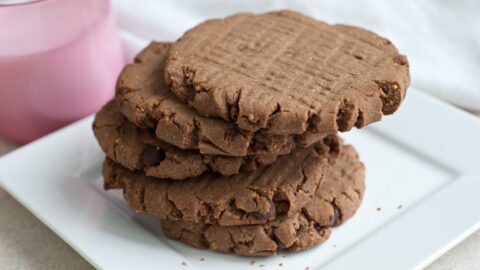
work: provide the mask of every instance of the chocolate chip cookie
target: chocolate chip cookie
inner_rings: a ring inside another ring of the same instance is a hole
[[[179,220],[196,223],[217,224],[224,226],[266,223],[280,215],[292,216],[311,201],[319,184],[324,178],[324,171],[328,164],[328,159],[338,155],[340,142],[337,137],[332,137],[317,145],[306,148],[297,148],[290,154],[278,157],[277,161],[271,165],[258,168],[252,172],[246,172],[231,176],[223,176],[213,173],[208,173],[181,181],[166,180],[149,177],[141,172],[133,172],[107,158],[104,164],[104,183],[105,189],[121,188],[128,203],[136,210],[158,216],[162,219]]]
[[[251,155],[241,157],[201,154],[197,151],[193,150],[184,150],[164,142],[156,137],[150,129],[140,129],[130,122],[119,112],[115,101],[112,101],[107,104],[96,114],[93,126],[93,130],[99,144],[108,157],[114,161],[131,170],[142,170],[148,176],[178,180],[184,179],[190,177],[198,176],[207,171],[214,171],[224,175],[231,175],[239,173],[241,171],[253,171],[259,166],[264,166],[272,163],[277,159],[277,154]]]
[[[406,57],[400,54],[390,41],[362,28],[344,25],[331,25],[291,11],[281,11],[257,15],[246,13],[237,14],[226,18],[206,21],[185,33],[171,48],[165,70],[165,78],[172,91],[182,100],[202,115],[209,117],[217,117],[236,124],[239,128],[253,132],[260,130],[266,131],[270,134],[303,134],[307,132],[330,133],[349,130],[354,126],[359,128],[381,119],[385,115],[395,112],[404,98],[409,84],[409,65]]]
[[[352,146],[346,146],[339,155],[330,159],[330,163],[312,201],[291,217],[281,216],[265,224],[258,225],[226,226],[193,223],[184,221],[162,220],[162,227],[166,236],[183,242],[198,248],[208,248],[221,252],[252,256],[271,256],[282,250],[291,252],[295,252],[313,247],[327,240],[331,233],[331,227],[342,223],[353,215],[359,207],[364,194],[365,187],[364,178],[364,168]]]

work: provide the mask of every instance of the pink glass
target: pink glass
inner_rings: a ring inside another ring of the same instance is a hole
[[[23,3],[0,5],[0,135],[21,143],[28,142],[96,111],[112,97],[117,76],[124,64],[124,57],[116,28],[116,24],[108,0],[40,0]]]

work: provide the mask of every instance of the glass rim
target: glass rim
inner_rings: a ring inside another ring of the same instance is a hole
[[[0,3],[0,8],[13,8],[27,6],[35,5],[43,2],[50,1],[48,0],[33,0],[31,1],[15,3],[5,4]]]

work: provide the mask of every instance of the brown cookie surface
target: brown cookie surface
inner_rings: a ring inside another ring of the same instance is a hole
[[[241,157],[201,154],[197,151],[193,150],[184,150],[164,142],[156,137],[152,130],[139,128],[127,120],[119,111],[114,100],[107,104],[96,114],[93,126],[93,130],[99,144],[108,157],[114,161],[131,170],[141,170],[148,176],[179,180],[191,177],[198,176],[207,171],[214,171],[224,175],[231,175],[239,173],[241,171],[254,171],[257,167],[270,164],[276,160],[277,154],[266,155],[252,155]]]
[[[202,115],[221,118],[234,123],[242,129],[251,131],[264,130],[272,134],[303,134],[307,132],[328,133],[350,130],[353,126],[360,127],[379,120],[385,115],[395,112],[404,98],[410,81],[408,61],[388,40],[361,28],[343,25],[330,25],[291,11],[280,11],[258,15],[243,13],[220,19],[207,21],[186,32],[171,48],[165,70],[165,78],[171,89],[183,102],[187,103]]]
[[[212,119],[201,116],[195,111],[180,101],[168,89],[163,77],[164,69],[164,60],[171,44],[153,42],[137,56],[134,63],[127,65],[121,73],[117,82],[116,98],[119,102],[119,110],[132,122],[141,127],[156,129],[156,136],[163,141],[183,149],[194,149],[203,154],[209,154],[233,156],[241,156],[257,154],[285,154],[290,152],[296,144],[307,146],[324,138],[318,134],[307,134],[302,136],[282,135],[272,135],[262,131],[252,132],[239,129],[233,124],[220,119]]]
[[[121,188],[128,203],[136,210],[157,216],[162,219],[179,220],[196,223],[217,224],[225,226],[233,225],[260,224],[273,220],[279,215],[292,216],[310,202],[319,184],[323,180],[324,171],[328,164],[328,157],[338,155],[340,141],[336,137],[308,148],[297,148],[290,154],[278,157],[277,161],[268,166],[260,167],[252,172],[246,172],[231,176],[222,176],[212,173],[207,173],[200,176],[180,181],[159,180],[152,177],[147,177],[143,172],[133,172],[106,158],[103,171],[105,189]]]
[[[365,191],[364,174],[364,168],[353,148],[347,145],[339,155],[330,159],[330,163],[325,172],[325,176],[311,202],[294,215],[289,217],[281,216],[265,224],[258,225],[224,226],[168,220],[162,220],[162,227],[166,236],[183,242],[198,248],[208,248],[221,252],[252,256],[272,256],[283,250],[291,252],[295,252],[313,247],[327,240],[331,233],[331,227],[339,225],[352,216],[359,207]]]

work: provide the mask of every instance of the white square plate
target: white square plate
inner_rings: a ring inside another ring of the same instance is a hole
[[[274,269],[410,269],[423,267],[478,228],[480,224],[480,120],[414,89],[410,89],[407,98],[399,112],[370,127],[346,133],[343,137],[357,148],[367,168],[367,190],[364,202],[356,215],[345,224],[333,230],[332,237],[324,244],[309,251],[272,258],[255,259],[255,264],[250,266],[251,258],[219,254],[203,250],[197,250],[167,239],[162,235],[156,218],[138,215],[129,209],[119,192],[106,192],[102,191],[101,166],[103,156],[91,132],[92,117],[87,118],[9,154],[0,159],[0,183],[12,195],[96,267],[106,269],[247,269],[255,268]]]

